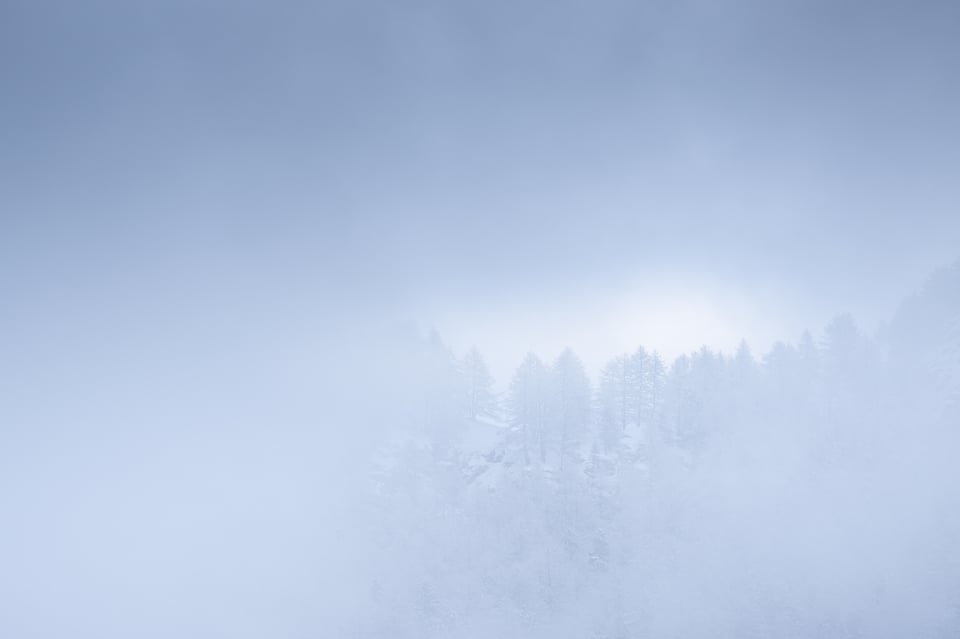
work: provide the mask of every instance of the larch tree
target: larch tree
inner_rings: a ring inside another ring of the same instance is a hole
[[[551,425],[556,432],[560,468],[563,469],[566,461],[575,454],[578,447],[589,426],[591,407],[591,393],[590,384],[582,362],[571,349],[566,348],[553,364],[551,372],[551,382],[550,411]]]
[[[510,385],[508,396],[508,406],[511,424],[521,443],[525,463],[529,464],[531,460],[530,450],[535,447],[538,451],[541,462],[545,461],[546,451],[546,422],[548,377],[546,368],[541,359],[529,352],[515,373]]]
[[[608,452],[616,449],[635,415],[637,407],[636,379],[630,357],[626,355],[620,355],[609,361],[601,370],[598,396],[601,437],[605,448]]]
[[[478,349],[474,345],[465,355],[461,363],[462,372],[466,389],[466,407],[468,415],[471,419],[475,420],[481,417],[496,418],[498,414],[497,399],[493,391],[494,380],[490,373],[486,363]]]

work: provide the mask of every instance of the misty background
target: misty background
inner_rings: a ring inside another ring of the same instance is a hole
[[[929,326],[951,326],[954,280],[944,274],[915,312],[902,304],[960,255],[958,201],[960,8],[950,2],[579,2],[46,2],[0,1],[0,295],[0,632],[14,636],[367,636],[386,618],[397,636],[429,632],[370,599],[373,581],[423,585],[417,567],[380,561],[377,507],[368,505],[372,460],[419,428],[402,406],[434,383],[416,373],[431,328],[457,361],[476,344],[488,364],[500,408],[486,424],[504,436],[518,427],[507,402],[511,379],[530,350],[552,363],[568,346],[576,352],[595,395],[607,361],[642,346],[661,355],[665,366],[703,346],[732,358],[746,339],[759,366],[779,341],[799,345],[804,329],[826,350],[825,328],[845,311],[893,371],[903,352],[942,352],[936,371],[956,365]],[[907,423],[922,431],[949,420],[950,373],[931,398],[924,375],[903,376]],[[937,514],[954,504],[933,487],[956,483],[941,455],[955,442],[937,431],[914,454],[937,472],[917,484]],[[935,585],[906,570],[902,581],[921,594],[950,591],[957,572],[944,553]],[[422,538],[450,542],[421,510],[399,508],[395,532],[424,529]],[[921,517],[910,541],[953,535],[953,524]],[[535,637],[493,613],[464,627]],[[849,410],[855,415],[891,387],[868,385]],[[700,636],[701,627],[671,626],[668,614],[658,636]],[[849,547],[854,524],[845,521],[824,547]],[[890,594],[906,625],[926,614]],[[745,478],[771,477],[764,469],[735,481],[748,505],[757,503]],[[855,465],[838,485],[853,495],[864,475]],[[710,519],[738,541],[752,528]],[[844,632],[875,636],[876,628],[846,619]],[[459,445],[461,452],[495,445],[490,438]],[[725,620],[741,615],[725,602],[715,604]],[[428,630],[445,637],[467,632],[440,625]],[[689,493],[653,492],[689,505]],[[935,613],[951,619],[950,604],[936,600]],[[475,503],[459,495],[452,503],[465,512]],[[897,446],[889,443],[877,459],[894,459]],[[594,397],[589,433],[600,428]],[[851,560],[851,575],[871,560]]]

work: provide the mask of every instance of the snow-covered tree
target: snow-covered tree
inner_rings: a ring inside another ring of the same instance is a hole
[[[630,356],[620,355],[609,361],[601,370],[597,400],[598,404],[599,430],[604,449],[610,453],[618,449],[627,430],[628,425],[635,421],[639,402],[638,383]]]
[[[498,417],[498,409],[497,398],[493,391],[494,380],[479,350],[474,345],[465,355],[461,363],[461,368],[466,390],[466,404],[468,416],[475,420],[481,417],[494,418]]]
[[[525,462],[529,464],[533,458],[538,458],[542,464],[546,462],[547,411],[549,392],[548,370],[539,357],[532,353],[528,353],[516,372],[511,382],[508,394],[508,407],[511,424],[522,448]]]
[[[591,415],[591,394],[590,383],[580,359],[569,348],[564,350],[554,363],[551,370],[549,408],[550,429],[554,431],[560,469],[564,468],[566,463],[577,460],[579,447],[588,431]]]

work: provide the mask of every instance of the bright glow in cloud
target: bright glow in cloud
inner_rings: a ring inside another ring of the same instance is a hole
[[[506,386],[521,354],[531,350],[550,360],[568,345],[580,355],[591,374],[596,374],[606,360],[621,353],[632,351],[640,346],[657,351],[668,360],[706,345],[730,354],[744,338],[757,355],[763,353],[778,339],[792,339],[807,327],[816,332],[826,318],[784,311],[797,305],[774,291],[760,289],[750,292],[729,282],[678,274],[660,274],[655,281],[637,280],[612,290],[583,288],[566,296],[558,296],[548,300],[538,299],[528,304],[483,307],[461,306],[455,309],[435,312],[435,326],[458,354],[475,344],[486,354],[499,385]]]

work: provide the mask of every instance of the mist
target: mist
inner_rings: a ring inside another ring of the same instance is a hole
[[[7,0],[0,9],[0,635],[14,637],[501,637],[622,639],[640,637],[954,637],[960,632],[960,480],[955,469],[960,423],[960,126],[960,8],[949,2],[644,1],[264,2],[34,2]]]

